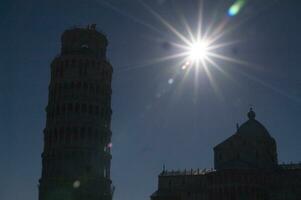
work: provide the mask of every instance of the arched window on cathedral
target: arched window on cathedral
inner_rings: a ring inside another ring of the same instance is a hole
[[[74,82],[72,81],[70,85],[71,90],[75,89],[74,88]]]
[[[60,84],[56,83],[54,84],[53,85],[54,94],[55,93],[59,92],[57,91],[58,89],[58,85]]]
[[[52,135],[50,135],[46,137],[46,139],[48,143],[48,148],[51,149],[52,147]]]
[[[72,133],[69,132],[65,134],[65,143],[67,144],[71,144],[71,139],[70,134]]]
[[[78,141],[78,131],[77,127],[73,127],[73,141],[76,142]]]
[[[83,87],[85,91],[85,93],[88,89],[88,84],[85,82],[84,81]]]
[[[108,121],[105,117],[104,122],[104,127],[107,128],[109,126]]]
[[[78,113],[79,113],[80,108],[80,104],[78,103],[76,103],[75,108],[75,112]]]
[[[75,67],[76,66],[76,62],[75,59],[72,59],[71,62],[72,67]]]
[[[65,67],[68,68],[69,66],[69,61],[67,60],[65,60]]]
[[[99,93],[100,93],[100,92],[101,88],[100,90],[100,85],[96,85],[96,92]]]
[[[81,127],[80,132],[80,134],[81,140],[85,140],[85,133],[86,135],[85,131],[85,127]]]
[[[72,112],[73,111],[73,107],[72,103],[68,103],[68,112]]]
[[[54,108],[51,112],[51,119],[54,119],[55,113]]]
[[[52,63],[51,68],[51,81],[55,80],[54,79],[55,72],[54,71],[54,67]]]
[[[92,114],[93,112],[93,106],[91,105],[89,105],[89,114]]]
[[[60,114],[60,109],[59,105],[56,105],[56,109],[55,114],[58,115]]]
[[[82,104],[81,107],[82,113],[86,113],[87,111],[87,105],[86,104]]]
[[[78,81],[76,85],[76,89],[79,89],[77,90],[81,89],[81,85],[82,86],[80,81]]]
[[[47,118],[51,119],[49,118],[51,118],[49,107],[48,106],[46,110],[47,112]]]
[[[82,76],[83,72],[83,67],[81,66],[79,66],[79,76]]]
[[[58,69],[59,65],[60,64],[56,64],[54,68],[55,78],[57,78],[59,73]]]
[[[60,65],[59,73],[59,77],[62,78],[64,74],[64,64],[62,63],[61,67]]]
[[[60,129],[59,133],[61,134],[65,134],[65,128],[64,127],[60,127]]]
[[[58,132],[56,127],[53,132],[53,141],[55,144],[58,140]]]
[[[72,129],[69,127],[67,127],[65,133],[65,142],[66,144],[70,144],[71,143],[71,139],[70,135],[72,134]]]
[[[87,75],[88,71],[89,63],[88,59],[87,61],[86,59],[83,71],[83,75]]]
[[[66,108],[66,104],[65,103],[62,105],[61,112],[62,110],[62,114],[65,114]]]
[[[91,83],[89,87],[90,93],[95,93],[95,89],[94,84]]]
[[[57,134],[59,135],[58,138],[60,144],[64,144],[64,134]]]
[[[68,82],[64,82],[64,90],[68,90],[69,88],[69,83]]]
[[[93,145],[97,144],[98,139],[97,134],[95,131],[92,133],[92,139],[93,137],[92,141]]]
[[[58,85],[58,91],[57,95],[60,96],[62,91],[62,84],[60,82]]]
[[[79,71],[79,75],[82,76],[83,74],[83,65],[82,60],[79,60],[78,64],[79,68],[78,66]]]

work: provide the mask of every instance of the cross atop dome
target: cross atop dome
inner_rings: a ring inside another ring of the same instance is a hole
[[[249,111],[247,115],[250,120],[254,120],[256,116],[256,114],[253,110],[252,106],[251,106]]]

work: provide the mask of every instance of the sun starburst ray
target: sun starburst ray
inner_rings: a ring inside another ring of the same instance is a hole
[[[242,60],[237,59],[230,57],[215,53],[211,52],[208,52],[208,55],[211,57],[217,58],[222,60],[227,61],[238,64],[248,66],[252,66],[254,65],[250,63]]]
[[[183,15],[181,18],[181,20],[185,28],[187,33],[188,33],[190,40],[190,41],[195,42],[195,38],[194,37],[193,32],[187,21]]]
[[[180,39],[187,44],[188,44],[191,42],[182,34],[174,27],[160,15],[152,9],[146,4],[144,2],[140,1],[141,4],[154,16],[165,26],[174,34]]]
[[[148,59],[150,60],[143,62],[145,63],[129,65],[123,67],[122,69],[118,70],[118,72],[120,72],[132,70],[136,69],[143,68],[160,63],[167,62],[165,61],[173,60],[177,58],[182,58],[188,55],[187,54],[186,52],[181,52],[181,53],[169,55],[170,56],[156,57],[158,58]]]
[[[197,27],[197,36],[196,40],[200,40],[202,38],[203,26],[203,8],[204,4],[203,0],[201,0],[199,4],[198,20],[197,23],[198,24]],[[195,42],[194,40],[193,42]]]
[[[240,42],[239,40],[234,40],[232,41],[227,42],[216,44],[210,45],[208,46],[208,50],[211,51],[217,49],[223,48],[229,46],[231,46]]]
[[[220,66],[212,59],[208,58],[208,60],[207,60],[211,65],[212,66],[220,72],[226,77],[230,80],[236,84],[237,84],[237,81],[225,70]]]
[[[161,35],[165,35],[164,31],[161,30],[156,27],[155,27],[149,23],[145,22],[146,21],[141,20],[125,11],[115,6],[110,2],[106,0],[103,0],[99,1],[94,1],[100,5],[105,6],[111,10],[117,13],[122,16],[127,18],[133,22],[141,25]]]
[[[212,87],[215,94],[217,96],[221,97],[221,93],[219,88],[218,87],[218,86],[213,78],[213,76],[210,71],[209,67],[206,62],[201,63],[203,64],[203,68],[209,80],[211,87]]]

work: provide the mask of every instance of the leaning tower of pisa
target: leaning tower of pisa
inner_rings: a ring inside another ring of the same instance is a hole
[[[104,34],[96,30],[95,25],[91,25],[86,28],[74,28],[67,30],[62,34],[61,41],[61,50],[58,56],[51,62],[51,78],[49,86],[49,93],[48,104],[46,108],[47,117],[44,132],[44,147],[42,155],[42,174],[39,183],[39,200],[112,200],[112,189],[110,176],[111,146],[111,132],[110,128],[111,118],[111,95],[112,67],[106,58],[106,49],[108,42]]]

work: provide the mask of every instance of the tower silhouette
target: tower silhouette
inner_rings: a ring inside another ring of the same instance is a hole
[[[112,67],[106,58],[106,49],[108,42],[105,35],[96,30],[95,25],[91,25],[86,28],[74,28],[67,30],[62,34],[61,41],[61,53],[51,62],[51,78],[49,88],[49,93],[48,104],[46,108],[47,117],[46,124],[44,131],[44,149],[42,155],[42,175],[39,181],[39,200],[112,200],[112,191],[110,175],[111,147],[111,133],[110,129],[111,117],[111,93]]]

